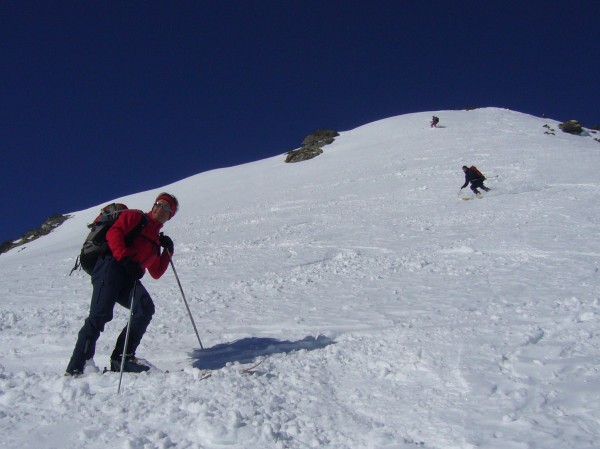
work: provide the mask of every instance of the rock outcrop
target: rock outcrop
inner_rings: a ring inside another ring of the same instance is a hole
[[[562,131],[566,133],[578,135],[582,133],[583,132],[583,128],[580,122],[576,120],[568,120],[558,125],[558,126]]]
[[[71,217],[70,215],[54,214],[44,221],[44,222],[39,228],[28,231],[19,239],[6,241],[0,245],[0,254],[8,251],[16,247],[23,245],[51,232],[69,218]]]
[[[322,147],[332,143],[339,134],[339,133],[333,130],[328,130],[318,130],[313,133],[308,135],[302,142],[303,146],[299,149],[288,152],[285,161],[287,163],[298,162],[311,159],[323,153]]]

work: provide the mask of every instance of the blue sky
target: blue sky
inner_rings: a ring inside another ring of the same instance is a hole
[[[600,90],[598,86],[600,43],[600,6],[594,1],[572,2],[455,2],[347,1],[150,1],[8,1],[0,3],[0,137],[3,170],[0,185],[10,206],[0,227],[0,243],[40,225],[50,214],[76,211],[132,193],[159,187],[197,173],[269,157],[297,148],[306,135],[321,127],[343,131],[389,116],[429,110],[459,109],[469,106],[496,106],[559,120],[578,119],[588,126],[600,124]]]

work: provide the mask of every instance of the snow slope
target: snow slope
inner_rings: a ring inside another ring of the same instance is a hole
[[[599,253],[600,144],[591,135],[573,136],[559,132],[556,122],[502,109],[490,108],[469,111],[437,111],[393,117],[344,132],[317,159],[297,164],[283,164],[283,156],[200,174],[152,191],[117,199],[144,210],[163,189],[179,197],[182,210],[164,229],[175,241],[174,261],[205,348],[201,351],[171,270],[157,282],[147,276],[143,279],[158,309],[137,353],[167,372],[124,376],[122,394],[117,395],[118,375],[93,373],[77,379],[62,377],[78,332],[87,313],[91,288],[87,274],[68,275],[90,222],[101,205],[77,213],[51,235],[0,256],[0,431],[2,448],[342,448],[403,449],[504,448],[598,448],[600,439],[600,414]],[[492,190],[481,200],[461,201],[462,164],[475,164],[489,176]],[[98,343],[96,365],[105,367],[117,335],[126,322],[127,312],[119,306]],[[429,129],[431,115],[439,115],[441,128]],[[239,370],[262,359],[252,375]],[[214,369],[211,378],[200,380],[204,369]],[[556,130],[556,135],[544,134],[546,123]]]

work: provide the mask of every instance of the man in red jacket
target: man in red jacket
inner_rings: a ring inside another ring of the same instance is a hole
[[[111,371],[120,371],[122,362],[126,372],[145,372],[150,368],[135,357],[135,352],[151,320],[155,310],[154,304],[146,289],[139,281],[147,270],[154,279],[160,278],[166,272],[174,248],[171,238],[158,233],[163,225],[174,216],[178,208],[178,201],[172,194],[161,193],[156,199],[150,212],[144,214],[140,211],[130,209],[122,211],[106,236],[110,252],[99,258],[92,274],[93,291],[89,314],[80,330],[74,350],[66,371],[66,375],[82,375],[86,364],[92,366],[96,343],[106,323],[112,320],[115,302],[129,309],[135,284],[135,294],[128,345],[123,358],[127,326],[123,329],[118,338],[111,357]],[[131,243],[126,238],[141,222],[143,227],[141,231]]]

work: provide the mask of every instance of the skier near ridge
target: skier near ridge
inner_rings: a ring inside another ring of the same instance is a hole
[[[470,187],[473,192],[477,195],[481,193],[476,189],[480,188],[487,192],[491,189],[483,185],[486,178],[475,166],[467,167],[466,165],[461,168],[465,174],[465,182],[461,188],[461,190],[471,183]]]
[[[75,376],[83,374],[87,362],[93,363],[96,343],[106,323],[112,320],[115,303],[130,308],[132,292],[135,291],[134,305],[131,314],[131,325],[128,346],[123,357],[127,327],[120,333],[111,357],[111,371],[120,371],[122,362],[124,372],[142,372],[150,369],[135,358],[135,352],[151,320],[155,310],[154,304],[150,296],[139,280],[144,276],[146,268],[154,279],[160,278],[168,268],[173,250],[173,243],[170,238],[158,233],[163,225],[174,216],[178,208],[178,201],[172,194],[161,193],[156,199],[151,209],[147,214],[147,222],[139,234],[130,245],[126,245],[126,237],[143,220],[142,211],[130,210],[123,210],[105,236],[111,250],[97,261],[92,274],[93,291],[89,314],[79,332],[77,341],[67,368],[65,375]]]
[[[431,122],[431,127],[433,128],[435,127],[436,129],[439,122],[439,118],[437,116],[433,116]]]

